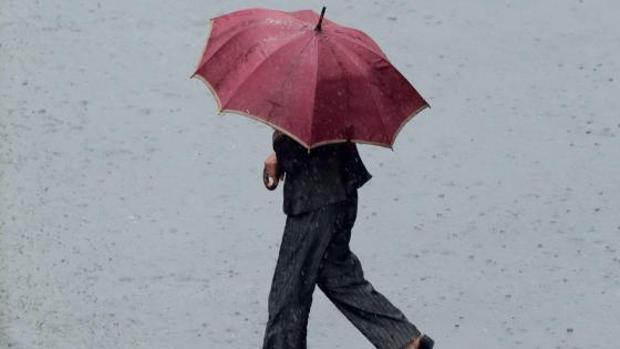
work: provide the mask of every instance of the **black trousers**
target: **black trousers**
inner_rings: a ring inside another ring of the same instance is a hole
[[[401,349],[415,337],[420,334],[419,330],[393,305],[364,278],[362,267],[358,258],[349,248],[351,233],[357,214],[357,192],[353,192],[347,200],[321,207],[316,210],[288,217],[281,243],[268,301],[268,320],[264,337],[263,349],[306,349],[307,326],[313,291],[316,284],[344,315],[378,349]]]

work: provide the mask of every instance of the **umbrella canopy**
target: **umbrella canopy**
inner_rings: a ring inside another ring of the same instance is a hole
[[[390,62],[385,54],[369,36],[360,30],[340,25],[324,17],[325,7],[320,15],[310,10],[291,12],[255,8],[237,11],[210,19],[211,28],[204,52],[192,77],[200,78],[211,89],[217,100],[220,113],[227,111],[243,114],[265,123],[290,136],[309,149],[324,144],[348,141],[374,144],[391,148],[397,135],[406,122],[429,105],[410,83]]]

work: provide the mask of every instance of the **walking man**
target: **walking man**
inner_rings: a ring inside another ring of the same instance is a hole
[[[334,304],[375,347],[381,349],[425,349],[433,347],[433,340],[419,331],[407,318],[366,280],[359,260],[349,247],[351,232],[357,213],[357,190],[371,178],[360,157],[355,144],[350,142],[329,144],[313,148],[310,152],[292,138],[275,130],[273,137],[273,153],[265,161],[263,179],[266,187],[271,190],[276,188],[280,180],[284,179],[283,198],[283,210],[287,217],[268,301],[268,320],[264,336],[263,349],[306,349],[307,327],[313,292],[316,284]]]

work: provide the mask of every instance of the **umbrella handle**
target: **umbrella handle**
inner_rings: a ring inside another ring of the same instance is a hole
[[[276,189],[279,181],[278,177],[273,178],[273,181],[272,179],[267,172],[267,168],[263,168],[263,181],[264,185],[268,190],[272,191]],[[272,180],[273,182],[270,181]]]

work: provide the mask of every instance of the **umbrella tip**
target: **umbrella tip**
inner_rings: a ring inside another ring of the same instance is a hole
[[[326,11],[326,6],[323,6],[319,20],[319,21],[316,27],[315,28],[316,31],[321,31],[322,29],[322,23],[324,16],[324,15]]]

